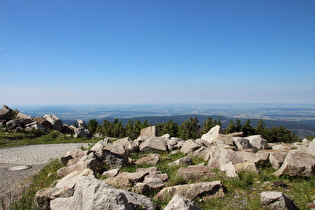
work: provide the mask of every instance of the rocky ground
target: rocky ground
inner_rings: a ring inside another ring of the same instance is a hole
[[[184,141],[178,138],[170,138],[169,134],[157,138],[155,125],[141,130],[140,136],[135,140],[128,138],[114,140],[107,138],[100,141],[87,151],[83,151],[79,149],[70,151],[59,159],[66,165],[55,172],[58,177],[62,178],[49,187],[38,191],[35,196],[35,203],[38,208],[43,210],[56,209],[97,209],[156,209],[158,205],[164,209],[199,209],[192,200],[199,198],[199,203],[203,205],[209,201],[229,196],[225,190],[235,190],[228,185],[247,185],[247,181],[241,177],[247,171],[256,177],[260,172],[259,167],[263,165],[269,165],[276,171],[272,176],[278,177],[284,175],[293,177],[300,176],[311,178],[314,174],[315,158],[314,152],[315,148],[315,140],[311,141],[305,140],[291,144],[267,144],[267,141],[258,135],[246,137],[241,137],[242,133],[237,133],[226,135],[221,133],[221,126],[215,126],[200,139]],[[251,183],[246,192],[254,195],[259,190],[260,200],[251,201],[255,196],[234,192],[228,203],[238,208],[243,208],[247,205],[246,200],[253,203],[256,208],[285,209],[297,209],[295,203],[285,194],[273,185],[287,185],[280,182],[269,183],[265,181],[261,183]],[[165,161],[165,157],[154,152],[161,152],[161,154],[169,154],[169,158],[174,154],[182,154],[186,156],[169,163],[165,166],[156,167],[157,163]],[[214,169],[223,173],[233,181],[225,185],[213,171]],[[192,157],[203,159],[206,163],[193,165]],[[135,171],[127,171],[121,170],[126,166],[135,167]],[[139,152],[143,154],[134,159],[131,155]],[[209,209],[209,205],[202,208]],[[304,200],[303,207],[307,204]],[[175,164],[178,168],[172,168]],[[265,184],[271,187],[263,187]],[[294,186],[287,187],[293,189]],[[227,208],[226,204],[222,207]]]
[[[24,188],[28,186],[30,180],[28,178],[36,174],[51,160],[59,157],[65,153],[69,150],[82,147],[86,147],[89,145],[85,143],[73,143],[69,144],[59,144],[37,145],[32,145],[15,147],[5,148],[0,148],[0,201],[2,200],[6,203],[11,202],[16,199],[19,194]],[[7,170],[8,167],[17,166],[21,166],[23,165],[31,165],[32,167],[26,170],[17,170],[13,171]],[[0,205],[0,209],[2,208]]]

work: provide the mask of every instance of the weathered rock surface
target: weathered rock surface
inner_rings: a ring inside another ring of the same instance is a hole
[[[6,121],[6,125],[9,129],[13,129],[17,127],[21,124],[21,121],[18,119],[14,119],[13,120],[9,120],[7,123]]]
[[[261,193],[261,205],[266,208],[274,210],[281,210],[279,209],[287,210],[285,209],[291,210],[295,210],[299,209],[297,207],[292,200],[282,193],[282,192],[267,191]]]
[[[187,154],[191,153],[201,147],[199,144],[198,144],[193,140],[187,140],[183,145],[180,150],[182,153],[186,155]]]
[[[234,165],[238,163],[244,162],[243,156],[242,158],[239,154],[239,153],[229,149],[225,149],[220,147],[212,147],[211,150],[211,154],[210,159],[208,163],[208,166],[211,168],[216,168],[220,169],[220,167],[230,162]]]
[[[193,159],[187,156],[184,157],[179,159],[168,164],[168,166],[184,165],[191,165],[193,164],[192,160]]]
[[[95,178],[87,177],[81,177],[76,183],[73,196],[68,198],[57,198],[51,201],[50,206],[52,210],[57,209],[96,209],[135,209],[141,207],[147,209],[155,209],[156,205],[148,197],[127,191],[114,189],[104,182]]]
[[[43,117],[40,116],[33,119],[39,124],[50,130],[54,128],[53,127],[51,123]]]
[[[152,138],[157,136],[157,131],[155,126],[149,126],[149,127],[141,129],[140,134],[138,138]]]
[[[119,169],[114,169],[107,171],[103,172],[102,176],[106,178],[114,177],[119,173]]]
[[[194,165],[186,167],[181,167],[177,172],[176,176],[180,176],[184,178],[186,180],[193,180],[193,181],[205,179],[210,179],[215,177],[216,175],[216,174],[210,171],[210,168],[201,164],[199,165]]]
[[[57,174],[59,177],[63,177],[75,171],[81,171],[85,169],[91,169],[94,173],[101,172],[101,164],[96,158],[93,152],[83,156],[76,164],[61,168],[57,170]]]
[[[279,169],[283,163],[288,153],[286,152],[282,152],[278,151],[280,152],[271,152],[269,157],[269,161],[274,169]]]
[[[130,181],[131,179],[132,183],[141,182],[143,181],[145,176],[149,174],[148,172],[143,171],[140,171],[132,173],[128,172],[122,172],[117,175],[117,177],[127,177]]]
[[[21,125],[24,126],[27,124],[32,123],[33,121],[31,117],[27,115],[22,113],[18,113],[16,117],[18,119],[21,121]]]
[[[291,150],[286,157],[282,165],[274,174],[274,175],[278,176],[282,175],[287,174],[291,176],[304,176],[309,177],[315,174],[315,155],[314,155],[307,153],[294,150]]]
[[[191,200],[186,198],[183,196],[176,194],[171,200],[168,204],[164,209],[165,210],[200,210],[202,209]]]
[[[219,134],[223,134],[223,131],[219,125],[214,126],[216,127],[211,128],[209,132],[205,134],[202,135],[201,139],[208,141],[210,144],[214,143],[214,142],[219,136]]]
[[[161,158],[159,154],[149,154],[144,157],[139,159],[135,162],[136,165],[140,165],[147,164],[155,165],[159,162],[160,158]]]
[[[126,190],[129,191],[132,189],[133,183],[128,177],[112,177],[105,179],[104,182],[115,188],[120,189]]]
[[[166,187],[161,190],[154,198],[154,199],[159,200],[164,200],[177,194],[181,195],[187,198],[192,199],[198,196],[204,196],[208,198],[220,197],[224,197],[223,187],[221,183],[221,181],[215,181],[211,182],[204,182],[191,184],[183,185],[179,185],[171,187]]]
[[[114,169],[115,168],[121,168],[123,165],[128,163],[128,152],[124,147],[123,145],[114,145],[107,140],[106,139],[98,142],[89,150],[93,151],[98,159],[102,160],[103,163],[109,166]]]
[[[52,115],[45,115],[44,118],[52,124],[52,128],[55,130],[60,131],[58,132],[62,132],[63,124],[61,120],[56,116]]]
[[[28,131],[34,130],[38,130],[44,133],[48,133],[50,132],[46,129],[47,128],[41,125],[37,122],[33,122],[31,123],[30,123],[26,125],[25,126],[25,130]]]
[[[62,133],[66,134],[70,134],[70,135],[74,134],[74,129],[72,129],[72,127],[68,125],[64,124],[62,128]]]
[[[310,143],[308,148],[307,151],[309,153],[315,155],[315,137]]]
[[[128,153],[130,152],[134,152],[136,149],[135,145],[134,145],[132,140],[128,137],[120,139],[119,139],[114,142],[113,141],[113,145],[123,145],[123,146],[128,152]]]
[[[7,108],[4,104],[3,109],[0,109],[0,120],[4,120],[5,121],[10,120],[13,113],[13,110],[8,107]]]
[[[144,152],[151,151],[167,151],[167,144],[165,139],[158,137],[152,137],[154,138],[149,138],[145,140],[145,141],[141,143],[139,147],[140,151]]]
[[[249,141],[249,142],[253,147],[258,149],[260,150],[264,149],[267,143],[267,140],[264,139],[260,136],[262,135],[255,135],[246,137]]]
[[[230,163],[225,164],[220,167],[220,170],[225,172],[226,176],[231,178],[238,177],[238,173],[237,175],[236,170],[233,164],[231,163],[233,162],[228,162]]]

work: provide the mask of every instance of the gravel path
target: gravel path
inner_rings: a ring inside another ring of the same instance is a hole
[[[86,147],[90,146],[86,143],[71,143],[67,144],[54,144],[32,145],[13,147],[4,148],[0,148],[0,209],[2,209],[1,200],[4,200],[5,203],[9,203],[10,201],[15,200],[21,190],[29,184],[28,178],[36,174],[47,164],[53,159],[58,158],[70,150],[82,147]],[[22,165],[31,165],[32,168],[25,170],[13,171],[9,171],[5,169],[13,166],[20,166]]]

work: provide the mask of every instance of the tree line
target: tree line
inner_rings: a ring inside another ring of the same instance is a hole
[[[231,120],[225,131],[226,134],[237,132],[243,132],[244,137],[252,135],[260,135],[264,138],[269,142],[293,142],[298,141],[298,137],[292,132],[283,127],[284,126],[267,128],[263,120],[259,120],[255,127],[252,126],[250,121],[248,118],[243,125],[240,120],[236,119],[235,121]],[[204,134],[208,132],[211,128],[217,125],[222,126],[220,118],[217,120],[213,120],[210,116],[201,126],[197,117],[191,117],[181,124],[175,123],[172,119],[166,122],[159,124],[154,124],[157,129],[158,135],[168,134],[172,137],[178,137],[185,140],[190,139],[195,139],[199,138]],[[110,137],[118,138],[129,137],[135,140],[140,134],[141,129],[142,129],[152,125],[146,120],[142,122],[139,120],[135,121],[129,120],[125,125],[117,118],[112,122],[104,120],[102,124],[99,124],[96,119],[89,120],[88,125],[89,130],[93,133],[100,133],[105,136]]]

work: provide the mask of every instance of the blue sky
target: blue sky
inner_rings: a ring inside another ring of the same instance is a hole
[[[137,103],[315,103],[315,0],[298,1],[294,0],[219,0],[99,0],[56,0],[52,1],[34,0],[1,0],[0,5],[0,103],[10,105],[107,104],[124,103],[128,104]]]

